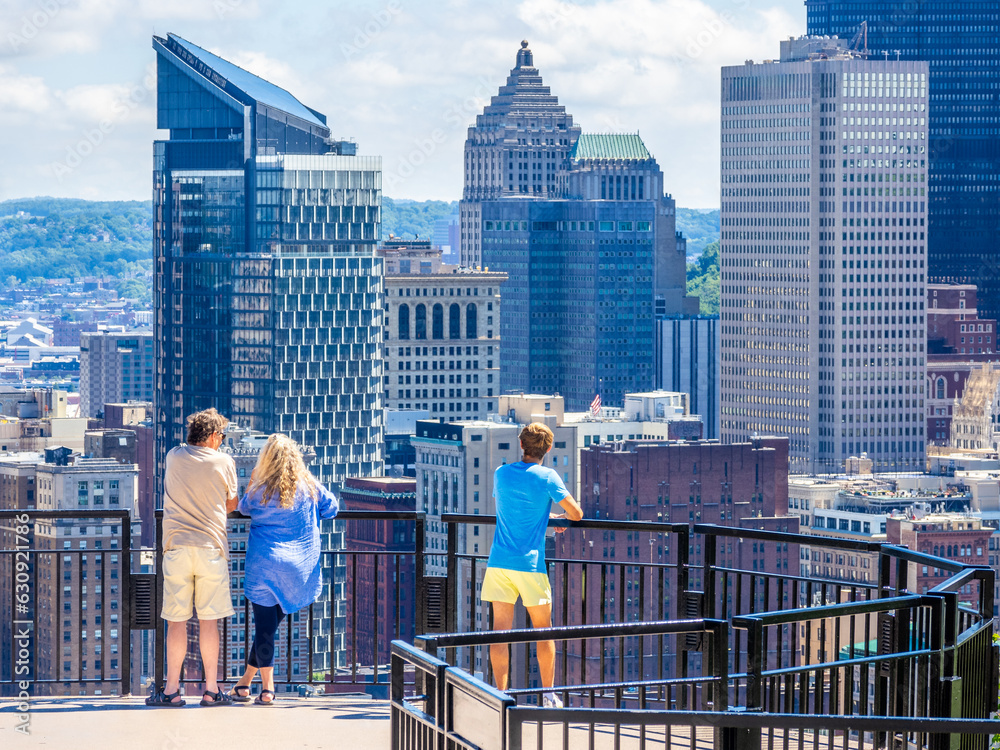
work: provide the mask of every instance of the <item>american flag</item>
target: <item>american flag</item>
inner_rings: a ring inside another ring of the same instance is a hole
[[[593,415],[596,416],[599,414],[601,407],[601,398],[598,393],[594,398],[590,405],[590,409]]]

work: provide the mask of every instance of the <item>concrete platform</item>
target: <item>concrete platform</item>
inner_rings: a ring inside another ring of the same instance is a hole
[[[83,697],[77,698],[40,698],[32,700],[28,717],[28,735],[16,730],[20,722],[16,701],[0,699],[0,746],[6,750],[25,748],[133,750],[256,749],[278,750],[284,748],[389,748],[389,703],[353,695],[302,698],[280,696],[273,707],[239,704],[229,707],[201,708],[196,699],[179,709],[145,707],[142,698]]]

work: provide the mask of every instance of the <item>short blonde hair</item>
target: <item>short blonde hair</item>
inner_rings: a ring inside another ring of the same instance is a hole
[[[213,433],[224,433],[229,423],[228,419],[224,418],[214,407],[190,415],[187,419],[188,436],[186,441],[190,445],[200,445],[206,442]]]
[[[251,494],[258,486],[263,488],[261,502],[265,505],[276,498],[281,508],[288,509],[294,506],[296,494],[300,484],[311,498],[315,500],[317,493],[316,482],[305,466],[299,445],[289,437],[279,434],[272,434],[259,455],[247,493]]]
[[[525,426],[520,433],[520,443],[525,456],[535,459],[540,459],[549,451],[553,443],[553,431],[543,423],[535,422]]]

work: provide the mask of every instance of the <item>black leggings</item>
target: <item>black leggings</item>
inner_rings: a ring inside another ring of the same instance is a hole
[[[247,664],[258,669],[273,667],[275,637],[279,626],[285,614],[279,605],[264,606],[252,602],[255,633],[247,658]]]

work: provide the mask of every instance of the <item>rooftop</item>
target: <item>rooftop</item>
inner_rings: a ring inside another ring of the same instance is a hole
[[[326,127],[325,118],[304,105],[288,91],[247,71],[232,63],[174,34],[169,34],[165,45],[176,53],[203,76],[220,88],[226,89],[229,83],[248,97],[297,117],[311,124]],[[213,76],[191,63],[193,59],[217,74]]]
[[[646,148],[639,134],[585,134],[581,135],[570,153],[570,158],[578,160],[589,159],[649,160],[653,158]]]

